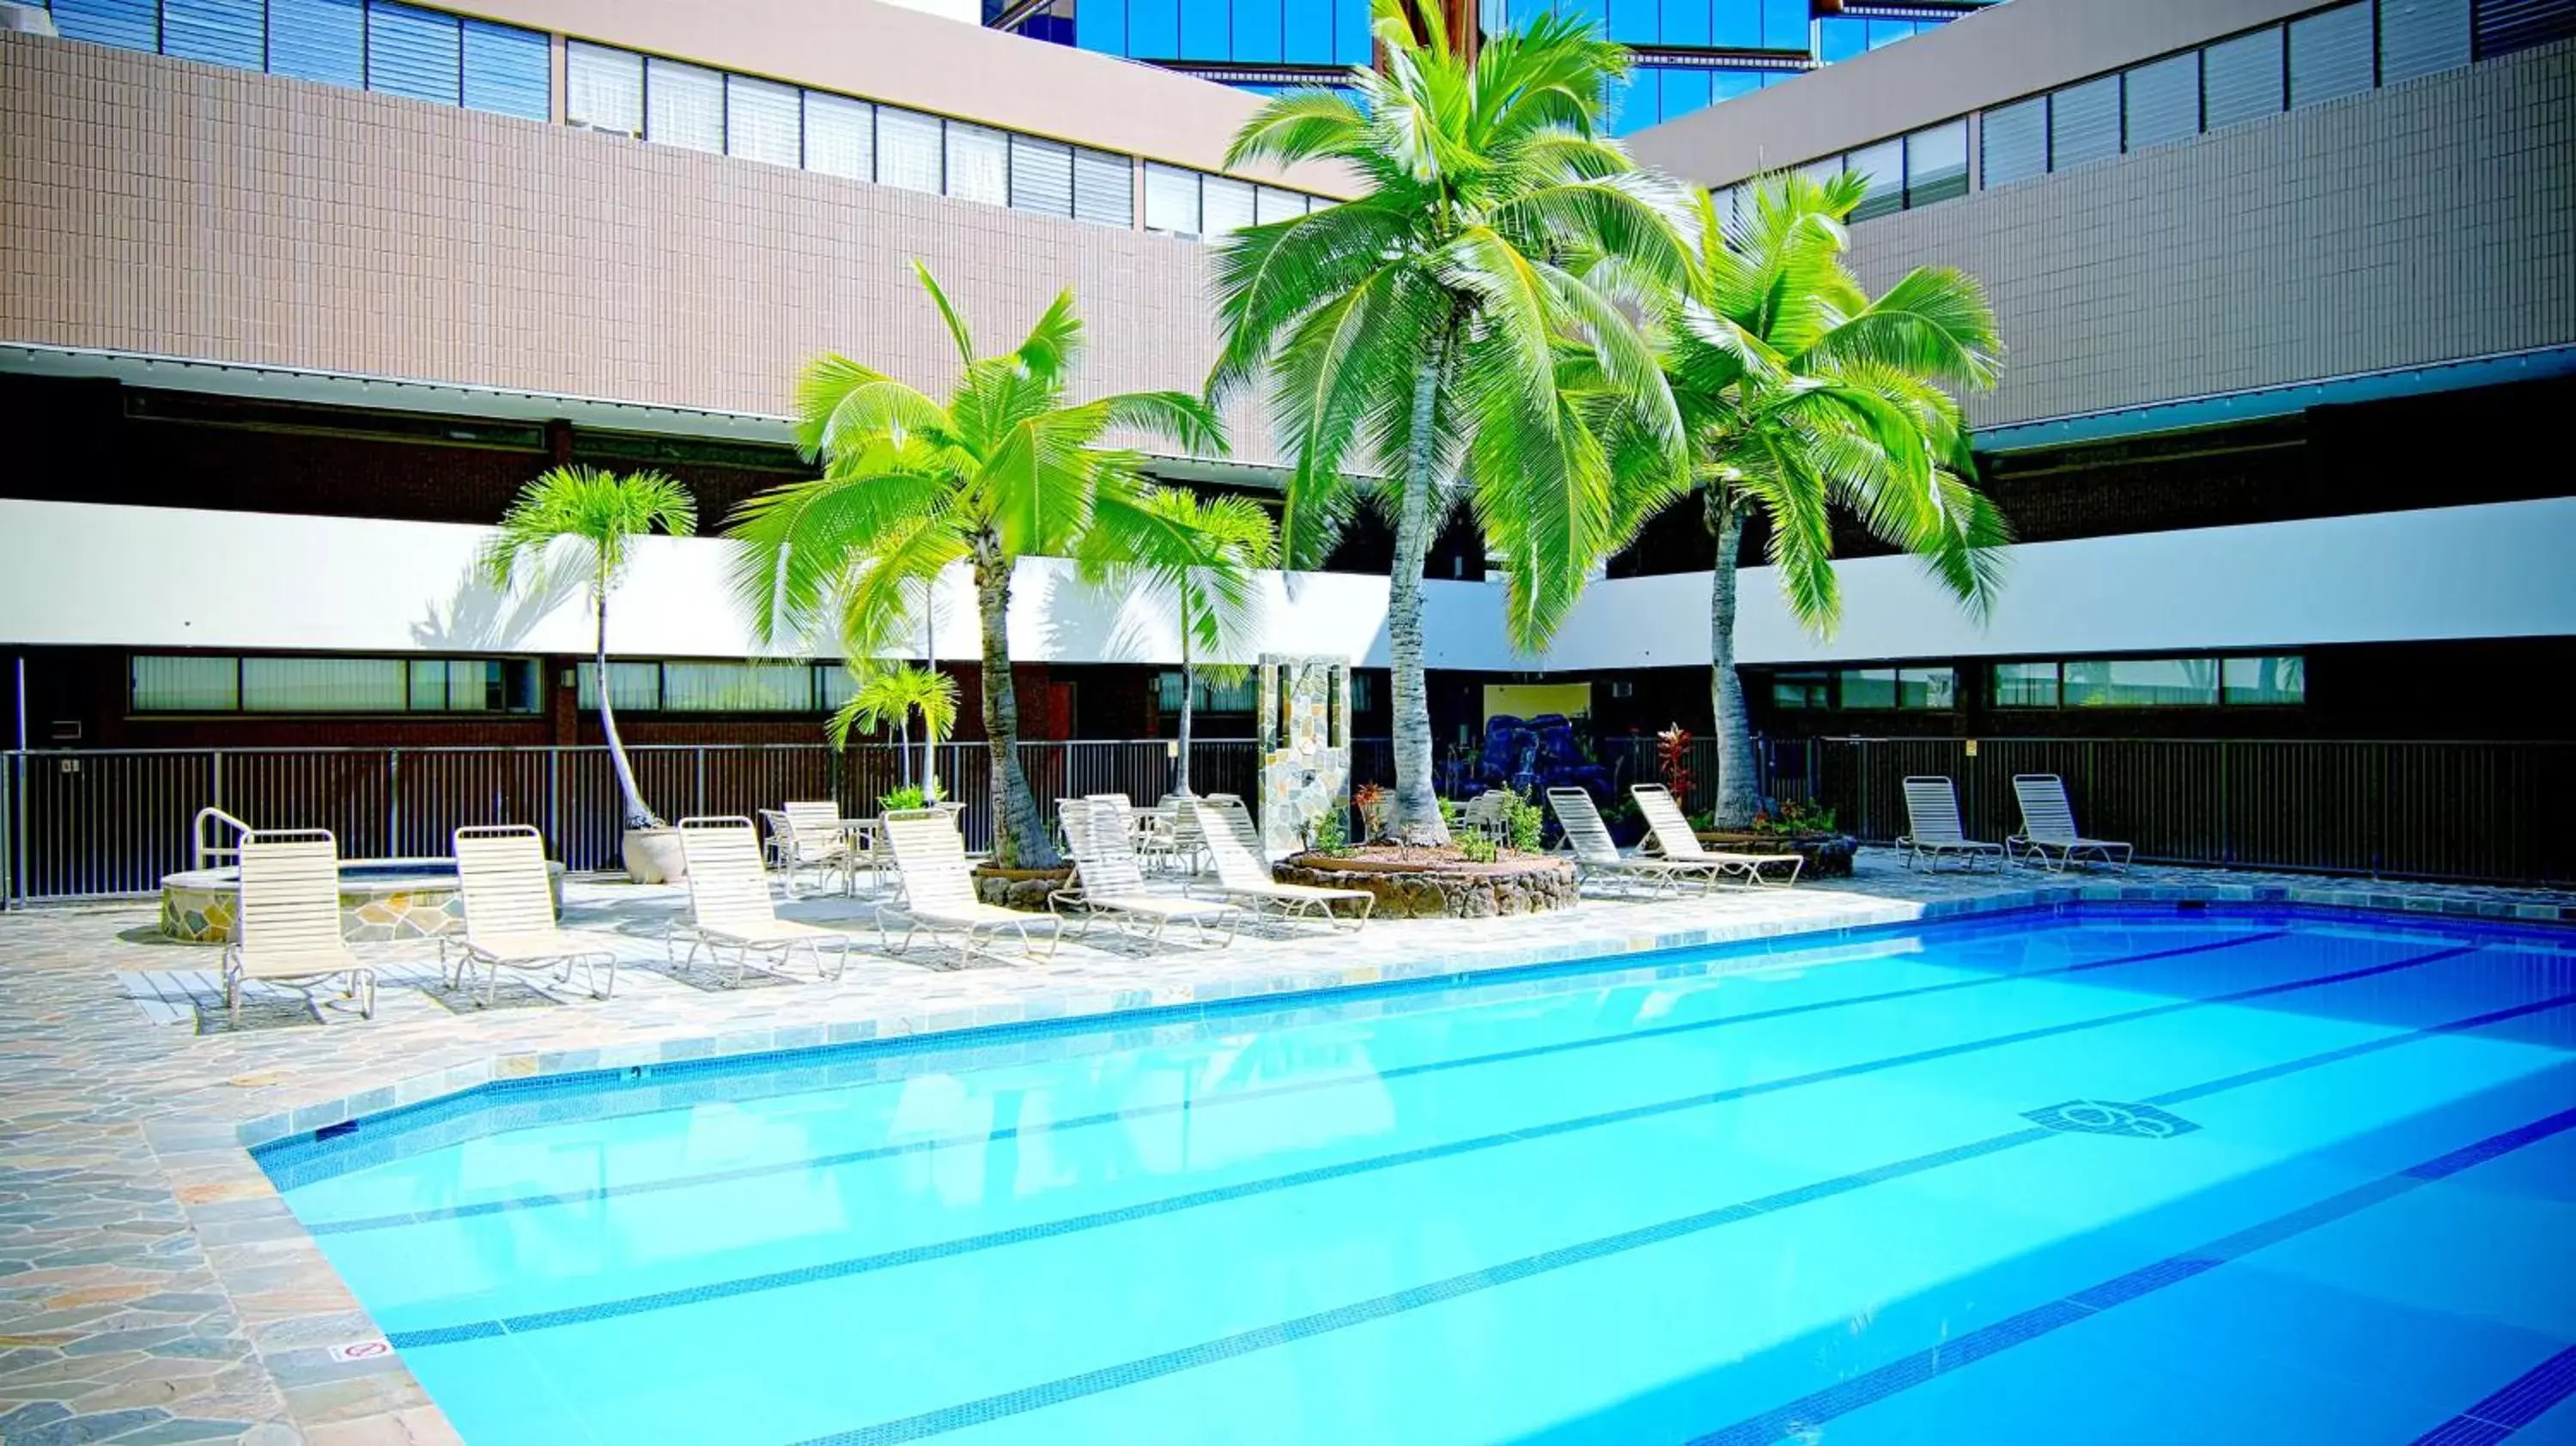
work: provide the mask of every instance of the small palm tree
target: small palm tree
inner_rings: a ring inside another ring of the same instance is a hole
[[[1231,496],[1204,498],[1182,489],[1156,488],[1133,500],[1122,498],[1102,506],[1133,510],[1112,526],[1095,529],[1094,543],[1081,560],[1084,579],[1095,584],[1115,582],[1169,603],[1175,614],[1183,675],[1173,793],[1191,797],[1190,759],[1196,682],[1202,674],[1221,686],[1240,683],[1249,672],[1245,664],[1222,655],[1241,647],[1254,628],[1254,571],[1277,565],[1277,533],[1266,510],[1249,499]]]
[[[1993,603],[2009,530],[1990,500],[1977,491],[1967,429],[1950,389],[1991,385],[2002,353],[1992,313],[1976,280],[1949,268],[1918,268],[1873,300],[1849,272],[1845,219],[1865,195],[1864,179],[1847,173],[1825,183],[1795,176],[1754,185],[1751,214],[1725,228],[1710,209],[1690,287],[1673,312],[1664,364],[1693,439],[1707,525],[1716,543],[1711,603],[1713,708],[1721,762],[1716,820],[1721,826],[1747,826],[1758,808],[1748,715],[1733,660],[1739,545],[1748,515],[1768,521],[1768,553],[1794,616],[1820,635],[1830,634],[1841,614],[1832,550],[1833,516],[1849,512],[1873,535],[1922,559],[1933,577],[1979,616]]]
[[[927,774],[916,780],[909,745],[909,722],[914,715],[920,715],[926,742],[934,747],[954,730],[958,698],[954,680],[933,668],[904,666],[876,667],[852,665],[857,687],[826,723],[827,736],[835,749],[845,748],[852,729],[873,733],[891,723],[906,779],[935,795],[937,780]]]
[[[657,472],[643,471],[621,476],[595,467],[568,465],[548,469],[521,489],[482,551],[479,566],[494,587],[507,592],[529,567],[561,549],[585,571],[595,623],[596,693],[602,731],[622,794],[627,829],[659,828],[662,821],[643,800],[616,726],[611,699],[607,623],[609,597],[624,576],[633,542],[657,529],[671,536],[691,536],[696,522],[693,498],[679,483]]]
[[[965,321],[925,267],[914,268],[955,345],[962,369],[944,404],[861,363],[833,354],[810,361],[797,378],[795,412],[799,447],[824,468],[821,478],[771,489],[743,505],[728,533],[740,543],[737,589],[762,638],[836,611],[849,657],[881,656],[908,615],[903,603],[961,558],[972,565],[980,620],[982,715],[992,762],[995,860],[1007,867],[1049,867],[1059,860],[1018,760],[1018,718],[1008,639],[1008,611],[1015,564],[1022,556],[1076,556],[1096,530],[1123,526],[1142,506],[1141,453],[1101,442],[1111,430],[1166,439],[1197,455],[1222,454],[1222,425],[1205,401],[1181,392],[1128,393],[1075,403],[1068,395],[1083,339],[1070,291],[1059,295],[1016,350],[979,358]]]
[[[1427,549],[1446,516],[1465,501],[1509,570],[1507,623],[1516,646],[1542,648],[1599,562],[1687,483],[1689,460],[1679,416],[1636,318],[1646,298],[1681,284],[1690,267],[1692,210],[1680,185],[1636,166],[1606,132],[1603,107],[1629,56],[1587,24],[1552,14],[1489,41],[1475,60],[1452,48],[1441,7],[1375,0],[1379,71],[1353,75],[1351,93],[1298,89],[1272,99],[1237,134],[1227,161],[1336,161],[1359,174],[1363,190],[1349,202],[1235,233],[1218,248],[1215,285],[1226,343],[1208,384],[1213,397],[1267,380],[1275,426],[1294,459],[1282,532],[1292,564],[1313,562],[1352,510],[1351,463],[1376,460],[1392,471],[1374,494],[1395,525],[1389,628],[1396,791],[1387,831],[1408,843],[1447,840],[1433,791],[1420,586]]]

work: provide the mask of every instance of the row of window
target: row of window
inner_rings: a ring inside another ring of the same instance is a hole
[[[839,663],[774,662],[612,662],[609,666],[610,701],[615,709],[635,712],[821,715],[845,703],[855,685],[848,670]],[[577,669],[578,702],[586,710],[598,706],[597,665],[584,662]]]
[[[1613,130],[1622,136],[1803,75],[1804,69],[1767,69],[1721,68],[1651,63],[1636,64],[1614,95],[1616,109]]]
[[[1370,0],[1082,0],[1072,8],[1072,43],[1083,49],[1140,59],[1261,62],[1330,66],[1365,66],[1371,61]]]
[[[1810,0],[1482,0],[1479,13],[1488,34],[1522,26],[1550,11],[1587,21],[1601,27],[1610,39],[1629,45],[1781,50],[1811,53]]]
[[[409,713],[526,714],[539,708],[536,663],[523,659],[417,659],[338,657],[246,657],[195,655],[137,655],[130,664],[130,703],[134,713],[181,713],[380,714]]]
[[[51,0],[56,30],[70,38],[543,121],[552,117],[550,41],[545,33],[383,0]]]
[[[1991,702],[1998,708],[2182,707],[2297,705],[2305,700],[2303,659],[2296,654],[2215,658],[2137,659],[2076,659],[1997,663],[1992,670]],[[1958,705],[1956,672],[1946,667],[1784,671],[1770,676],[1772,704],[1787,709],[1902,710],[1951,710]]]
[[[1196,677],[1196,688],[1192,705],[1194,714],[1250,715],[1259,708],[1258,677],[1249,675],[1237,682],[1220,683],[1203,674]],[[1162,714],[1177,714],[1182,702],[1184,674],[1176,669],[1156,674],[1156,706]],[[1374,707],[1375,676],[1369,672],[1354,672],[1349,679],[1352,709],[1365,714]]]

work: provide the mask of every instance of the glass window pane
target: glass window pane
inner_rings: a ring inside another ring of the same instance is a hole
[[[1964,119],[1913,133],[1905,138],[1905,204],[1911,208],[1963,195],[1967,192],[1967,152],[1966,123]]]
[[[1899,670],[1897,676],[1897,706],[1906,709],[1946,710],[1955,706],[1955,672],[1948,668],[1914,668]]]
[[[1771,694],[1774,706],[1785,708],[1824,708],[1830,706],[1830,677],[1822,673],[1785,673],[1774,676]]]
[[[805,664],[671,662],[662,665],[663,712],[729,712],[800,713],[813,711],[812,668]]]
[[[2475,11],[2475,53],[2480,59],[2491,58],[2576,35],[2576,0],[2481,0]]]
[[[1074,216],[1083,221],[1122,228],[1134,226],[1134,185],[1132,160],[1125,155],[1077,148],[1074,157]]]
[[[648,56],[645,80],[645,138],[651,142],[711,153],[722,153],[725,138],[724,77],[719,71]]]
[[[728,155],[789,167],[801,165],[801,120],[799,90],[793,86],[730,74],[725,79],[727,110],[725,132]]]
[[[1334,64],[1332,35],[1334,8],[1330,0],[1288,0],[1283,7],[1283,40],[1282,57],[1287,63],[1322,66]]]
[[[1200,235],[1199,192],[1200,173],[1150,162],[1145,166],[1145,225],[1148,230],[1190,236]]]
[[[131,664],[131,705],[136,712],[229,712],[239,708],[239,665],[235,657],[173,656],[135,656]]]
[[[1231,7],[1228,0],[1179,0],[1177,58],[1200,60],[1223,60],[1228,58],[1231,41]]]
[[[1127,12],[1127,47],[1123,53],[1132,57],[1148,59],[1172,59],[1178,55],[1178,0],[1125,0]]]
[[[1303,193],[1261,185],[1256,191],[1256,220],[1262,225],[1303,216],[1307,211],[1307,199]]]
[[[545,33],[468,18],[463,21],[462,98],[468,108],[542,122],[552,120],[550,40]]]
[[[2058,666],[2055,662],[2018,662],[1995,664],[1993,676],[1994,701],[1998,706],[2054,708],[2060,704]]]
[[[881,105],[877,109],[877,178],[880,183],[934,194],[942,191],[944,173],[942,123],[939,117]]]
[[[610,698],[614,709],[646,712],[659,711],[661,697],[660,666],[649,662],[637,663],[612,661],[610,665]],[[596,664],[585,662],[578,666],[577,702],[582,709],[595,710],[598,705]]]
[[[1792,173],[1820,185],[1827,184],[1839,176],[1846,168],[1844,157],[1838,155],[1821,158],[1794,168]]]
[[[1878,710],[1891,709],[1897,706],[1897,672],[1893,669],[1845,669],[1839,673],[1840,707],[1847,710]]]
[[[2289,26],[2289,103],[2293,107],[2315,104],[2368,90],[2375,81],[2371,6],[2364,0],[2358,2],[2293,21]]]
[[[2277,26],[2204,48],[2205,129],[2212,131],[2250,119],[2280,113],[2283,108],[2283,33]]]
[[[2194,137],[2200,130],[2200,54],[2191,52],[2130,70],[2125,77],[2125,145],[2132,151]]]
[[[2007,185],[2046,173],[2047,167],[2047,98],[2037,97],[1984,112],[1981,122],[1981,147],[1980,186],[1986,188]]]
[[[167,0],[162,17],[162,50],[167,55],[254,70],[265,68],[265,12],[262,0]]]
[[[1001,130],[961,121],[950,121],[946,128],[947,164],[945,193],[953,198],[1003,206],[1009,201],[1008,156],[1008,136]]]
[[[1059,142],[1015,134],[1009,137],[1010,204],[1013,208],[1059,216],[1071,216],[1073,206],[1072,146]]]
[[[282,712],[404,712],[408,699],[406,668],[401,659],[319,658],[244,658],[242,665],[242,705],[245,711]]]
[[[1762,0],[1762,44],[1765,48],[1807,51],[1811,45],[1809,0]]]
[[[2222,666],[2225,701],[2230,704],[2296,704],[2304,701],[2304,669],[2302,656],[2292,655],[2225,659]]]
[[[156,0],[54,0],[51,9],[57,33],[66,38],[148,52],[157,51],[159,43]]]
[[[1868,20],[1856,17],[1835,16],[1820,19],[1816,24],[1817,58],[1828,63],[1851,59],[1868,49]]]
[[[367,21],[366,65],[367,89],[453,105],[461,102],[461,42],[458,18],[382,0],[370,0]]]
[[[1202,177],[1203,232],[1210,238],[1225,236],[1240,228],[1253,224],[1255,216],[1255,187],[1250,183],[1212,175]]]
[[[1283,58],[1283,29],[1282,0],[1232,0],[1232,37],[1228,52],[1230,58],[1241,61],[1278,62]],[[1286,0],[1289,5],[1311,4],[1313,0]]]
[[[804,165],[811,170],[863,181],[875,179],[874,107],[866,102],[824,92],[808,91],[803,96],[805,133]]]
[[[1851,214],[1852,221],[1864,220],[1901,210],[1904,202],[1903,169],[1903,141],[1890,140],[1852,151],[1847,158],[1848,168],[1862,176],[1869,183],[1864,198]]]
[[[571,41],[567,48],[567,120],[569,124],[631,136],[640,136],[643,131],[643,57],[635,53]]]
[[[447,711],[451,664],[445,660],[412,660],[408,666],[409,689],[408,706],[413,711]]]
[[[2055,91],[2050,97],[2050,170],[2061,171],[2118,155],[2121,147],[2120,77],[2108,76]]]
[[[1762,42],[1762,0],[1713,0],[1711,43],[1716,46],[1734,48],[1758,48]]]
[[[2380,81],[2385,84],[2465,66],[2471,58],[2471,0],[2379,0]]]
[[[271,73],[355,88],[363,86],[364,15],[361,0],[269,0],[268,67]]]
[[[2064,703],[2070,707],[2203,706],[2217,703],[2217,664],[2211,659],[2176,659],[2172,660],[2075,660],[2064,663]]]

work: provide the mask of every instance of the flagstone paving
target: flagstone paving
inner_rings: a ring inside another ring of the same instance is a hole
[[[566,888],[566,924],[618,935],[622,962],[610,1001],[506,978],[491,1009],[442,983],[433,945],[367,946],[383,973],[379,1017],[367,1022],[281,991],[253,991],[237,1025],[223,1011],[212,950],[162,941],[150,902],[54,907],[0,916],[0,1446],[221,1441],[357,1446],[456,1440],[255,1165],[245,1146],[503,1078],[742,1053],[1455,974],[2087,897],[2274,899],[2576,923],[2576,893],[2391,884],[2143,867],[2117,877],[1907,873],[1885,852],[1864,851],[1855,878],[1771,891],[1649,901],[1595,900],[1574,911],[1517,919],[1377,923],[1356,937],[1265,924],[1224,950],[1175,949],[1155,957],[1103,930],[1042,960],[997,964],[926,946],[895,959],[877,947],[868,898],[811,898],[782,906],[789,916],[867,931],[840,980],[757,970],[736,990],[667,964],[661,930],[684,906],[680,891],[578,880]]]

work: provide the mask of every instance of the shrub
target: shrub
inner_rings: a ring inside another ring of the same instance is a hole
[[[1329,808],[1317,818],[1311,830],[1309,845],[1311,852],[1328,857],[1338,857],[1350,852],[1347,824],[1342,808]]]
[[[1384,834],[1384,815],[1389,803],[1389,794],[1385,788],[1373,782],[1365,782],[1353,789],[1352,802],[1363,824],[1363,838],[1377,838]]]
[[[1501,850],[1494,840],[1480,834],[1469,834],[1460,837],[1456,844],[1460,852],[1468,861],[1481,864],[1497,862]]]
[[[1755,817],[1751,826],[1755,832],[1784,835],[1836,832],[1836,813],[1833,808],[1808,801],[1793,799],[1775,802]]]
[[[905,786],[891,791],[881,796],[879,802],[882,811],[916,810],[926,808],[936,795],[925,795],[924,789],[914,786]]]
[[[1546,815],[1543,808],[1525,795],[1514,791],[1503,815],[1511,846],[1518,851],[1535,854],[1541,850]]]

